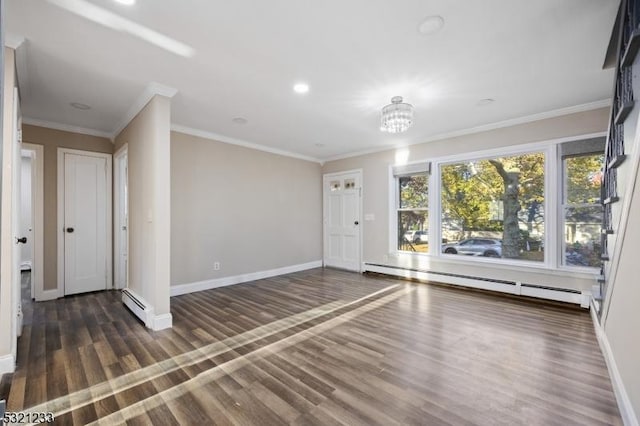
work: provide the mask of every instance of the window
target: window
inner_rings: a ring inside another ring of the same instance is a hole
[[[429,200],[428,188],[429,178],[428,174],[429,168],[428,162],[409,166],[394,167],[393,171],[396,184],[397,237],[398,235],[397,250],[402,251],[420,252],[425,253],[429,251],[428,238],[429,214],[428,208]]]
[[[601,240],[601,230],[603,210],[601,203],[601,195],[600,191],[604,158],[601,153],[564,157],[563,162],[563,175],[564,179],[563,204],[564,237],[563,244],[563,265],[570,266],[600,267]]]
[[[544,176],[545,154],[541,152],[461,162],[443,165],[440,170],[441,188],[440,194],[441,206],[441,230],[443,241],[441,251],[447,255],[460,255],[504,258],[540,262],[544,261],[545,214],[544,210],[545,182]]]

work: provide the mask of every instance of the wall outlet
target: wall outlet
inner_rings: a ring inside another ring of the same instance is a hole
[[[220,262],[214,262],[213,267],[214,270],[220,270]]]

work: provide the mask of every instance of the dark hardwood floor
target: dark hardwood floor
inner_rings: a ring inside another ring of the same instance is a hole
[[[119,292],[107,291],[40,303],[24,302],[25,326],[19,342],[17,371],[0,381],[0,398],[7,399],[9,411],[53,411],[57,424],[149,424],[330,425],[334,424],[507,425],[622,425],[604,360],[599,350],[589,313],[580,309],[493,294],[331,270],[318,269],[172,298],[173,329],[156,332],[146,329],[122,306]]]

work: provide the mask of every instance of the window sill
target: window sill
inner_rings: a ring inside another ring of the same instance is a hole
[[[552,267],[541,262],[538,264],[532,261],[504,260],[497,261],[493,258],[489,258],[466,256],[462,256],[458,259],[453,255],[433,255],[426,253],[421,253],[403,252],[399,251],[388,255],[389,259],[396,259],[401,262],[404,261],[413,265],[417,259],[417,264],[433,262],[437,264],[444,264],[489,267],[493,269],[503,270],[520,271],[557,276],[571,277],[587,279],[593,279],[600,274],[599,269],[583,267],[572,268],[567,266]]]

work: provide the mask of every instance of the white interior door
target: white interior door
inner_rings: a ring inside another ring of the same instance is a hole
[[[107,158],[64,152],[64,159],[64,286],[64,293],[67,295],[107,289],[107,281],[107,162]]]
[[[361,178],[361,171],[325,175],[323,181],[324,207],[324,265],[355,271],[361,270]]]
[[[126,149],[122,153],[116,154],[115,163],[115,183],[116,187],[115,202],[115,220],[116,224],[115,231],[115,284],[116,288],[126,288],[128,283],[127,276],[128,278],[128,157]]]

